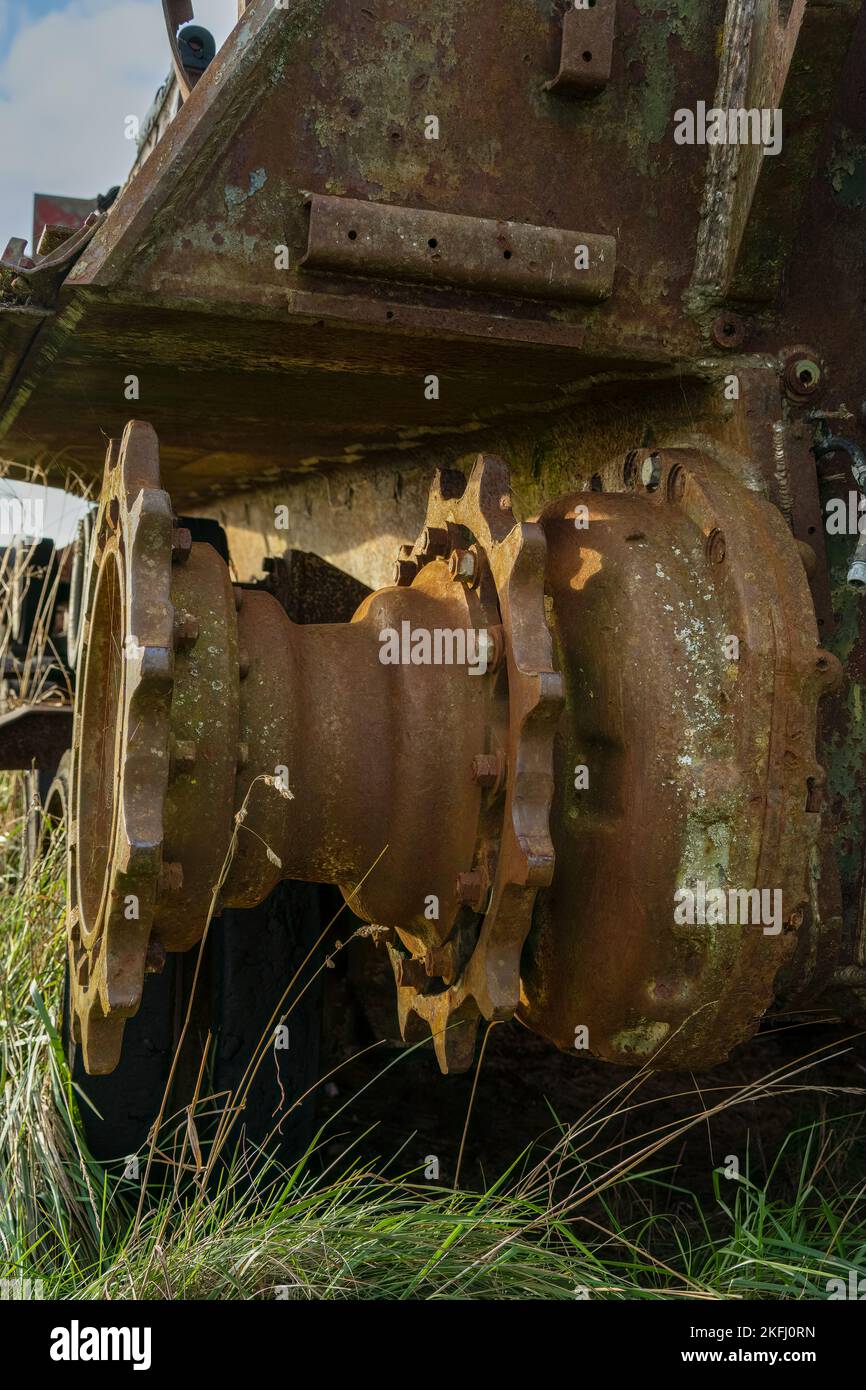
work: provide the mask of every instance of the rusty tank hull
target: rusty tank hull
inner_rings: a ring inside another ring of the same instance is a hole
[[[73,1027],[89,1071],[111,1072],[150,972],[203,940],[214,915],[256,907],[285,879],[334,885],[387,953],[402,1037],[431,1038],[444,1071],[470,1066],[478,1023],[516,1016],[561,1047],[619,1064],[694,1067],[720,1062],[775,1009],[810,1005],[861,1018],[864,1006],[861,569],[858,521],[866,467],[857,309],[864,224],[862,116],[855,100],[866,30],[860,3],[715,3],[463,6],[436,0],[411,17],[393,0],[359,13],[343,1],[248,2],[221,51],[199,65],[184,38],[193,7],[165,2],[174,72],[118,198],[30,258],[11,244],[0,271],[0,451],[17,469],[74,467],[102,489],[82,586],[69,811],[69,956]],[[295,622],[276,577],[302,551],[364,589],[319,621]],[[232,565],[178,519],[183,512],[225,528]]]

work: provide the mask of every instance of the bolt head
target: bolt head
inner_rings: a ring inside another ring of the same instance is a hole
[[[795,401],[805,401],[816,395],[822,387],[824,374],[822,364],[817,354],[805,348],[797,348],[786,357],[782,371],[784,387],[789,398]]]
[[[502,768],[502,760],[498,754],[479,754],[474,757],[471,769],[472,778],[481,788],[491,788],[496,786],[500,779]]]
[[[394,962],[395,981],[399,987],[408,987],[417,989],[427,982],[428,975],[423,961],[411,956],[398,956]]]
[[[477,581],[479,569],[479,561],[477,553],[472,550],[465,550],[457,549],[452,553],[449,563],[449,574],[454,581],[470,586]]]
[[[455,976],[455,950],[453,941],[447,941],[440,945],[428,948],[425,953],[424,962],[425,971],[429,978],[440,978],[448,984]]]
[[[747,326],[744,320],[738,315],[731,313],[723,313],[716,317],[712,325],[712,336],[717,345],[722,348],[731,349],[741,347],[745,343],[747,335]]]
[[[172,562],[177,563],[185,563],[191,553],[192,543],[191,533],[188,528],[177,526],[173,529],[172,540]]]
[[[458,901],[476,911],[480,911],[483,900],[484,890],[484,880],[482,875],[477,869],[466,872],[460,873],[457,878],[455,890]]]
[[[200,634],[200,626],[198,620],[194,615],[187,613],[179,613],[175,615],[174,630],[174,643],[176,648],[181,649],[190,647],[197,641]]]
[[[393,583],[398,586],[403,587],[407,587],[411,585],[417,573],[418,566],[414,560],[402,559],[398,559],[395,563],[393,575]]]
[[[431,558],[437,555],[441,555],[447,551],[449,539],[447,528],[435,527],[427,527],[422,531],[419,543],[419,549],[426,558]]]

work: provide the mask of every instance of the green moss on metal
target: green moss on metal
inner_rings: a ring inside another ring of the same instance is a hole
[[[656,0],[635,0],[642,21],[625,37],[625,56],[627,65],[639,64],[643,72],[643,82],[628,90],[629,117],[625,125],[629,147],[641,172],[648,173],[657,157],[650,148],[668,138],[673,152],[672,124],[674,111],[679,100],[672,51],[674,43],[686,48],[694,47],[707,8],[697,0],[670,0],[661,4]]]

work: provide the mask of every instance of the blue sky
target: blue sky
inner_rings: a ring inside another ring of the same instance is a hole
[[[90,198],[125,180],[135,148],[123,135],[127,115],[144,116],[171,65],[160,0],[0,0],[0,252],[11,236],[31,237],[33,193],[38,192]],[[62,544],[71,538],[81,503],[54,490],[40,488],[32,491],[45,499],[46,530]],[[209,27],[221,44],[237,20],[237,0],[194,0],[196,20]],[[28,490],[3,478],[0,458],[0,494],[23,494]]]
[[[123,133],[127,115],[143,116],[171,65],[160,0],[0,0],[0,240],[4,246],[10,236],[30,236],[33,192],[91,197],[124,180],[134,149]],[[237,18],[237,0],[194,0],[196,20],[208,26],[221,44]]]

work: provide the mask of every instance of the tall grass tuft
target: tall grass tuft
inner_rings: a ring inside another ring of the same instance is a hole
[[[695,1092],[689,1112],[622,1134],[624,1120],[649,1112],[644,1073],[630,1074],[572,1124],[559,1124],[482,1191],[452,1190],[401,1169],[399,1156],[372,1165],[349,1140],[338,1159],[325,1158],[324,1135],[290,1171],[267,1165],[250,1179],[242,1152],[208,1184],[169,1180],[154,1190],[137,1215],[139,1186],[90,1157],[58,1029],[63,975],[63,847],[58,833],[38,866],[22,877],[10,784],[5,778],[6,830],[0,849],[0,1280],[40,1280],[46,1298],[541,1299],[694,1299],[827,1297],[827,1281],[866,1267],[863,1087],[823,1087],[819,1063],[852,1044],[826,1048],[748,1084]],[[715,1172],[715,1203],[709,1210],[678,1181],[675,1157],[687,1135],[733,1106],[750,1105],[758,1120],[763,1102],[799,1092],[812,1117],[788,1137],[763,1178]],[[412,1065],[403,1053],[389,1065]]]

